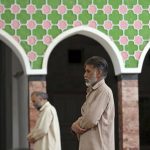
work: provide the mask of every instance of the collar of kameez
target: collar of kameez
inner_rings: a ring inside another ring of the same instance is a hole
[[[95,84],[92,88],[94,90],[101,86],[104,82],[105,83],[104,79],[101,80]]]
[[[49,107],[49,102],[48,101],[40,108],[40,112],[44,110],[48,105]]]

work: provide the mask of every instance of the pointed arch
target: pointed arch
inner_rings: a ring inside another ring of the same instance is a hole
[[[15,40],[13,37],[6,32],[2,30],[0,30],[0,40],[4,42],[6,45],[10,47],[17,57],[21,63],[22,66],[25,73],[27,74],[31,74],[32,72],[31,67],[30,69],[30,65],[27,55],[26,56],[25,52],[18,42],[16,41]]]
[[[50,44],[45,53],[42,67],[44,72],[47,74],[48,62],[49,56],[50,58],[51,53],[56,46],[58,44],[63,40],[74,35],[78,34],[86,36],[91,38],[95,40],[103,46],[107,52],[110,57],[114,67],[115,73],[117,75],[123,72],[124,64],[121,56],[117,47],[109,37],[103,33],[93,28],[92,28],[85,26],[80,26],[66,31],[61,34],[55,38],[51,44]]]

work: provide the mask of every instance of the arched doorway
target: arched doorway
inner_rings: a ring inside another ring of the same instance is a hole
[[[26,138],[27,133],[28,129],[28,84],[26,73],[23,70],[21,63],[13,52],[6,44],[1,41],[0,42],[0,104],[0,134],[1,139],[0,144],[0,149],[7,150],[26,148],[28,148],[28,144]]]
[[[116,123],[115,127],[116,143],[116,150],[118,150],[118,115],[117,109],[118,111],[117,104],[117,79],[116,79],[112,62],[104,47],[94,40],[88,37],[81,35],[74,35],[64,40],[57,45],[52,52],[49,58],[48,64],[47,85],[47,91],[50,97],[50,102],[55,106],[57,110],[60,123],[62,143],[62,150],[78,150],[78,144],[77,140],[75,136],[71,134],[70,128],[71,124],[80,114],[80,109],[85,99],[86,92],[86,88],[84,84],[83,76],[84,72],[84,68],[83,64],[86,59],[92,56],[97,55],[104,57],[108,61],[109,67],[109,73],[106,81],[113,91],[115,100],[116,112]]]
[[[150,79],[149,81],[150,73],[150,49],[146,55],[143,65],[142,72],[143,73],[139,74],[139,107],[140,131],[140,149],[143,150],[149,150],[150,148],[150,111],[149,113],[150,107]]]

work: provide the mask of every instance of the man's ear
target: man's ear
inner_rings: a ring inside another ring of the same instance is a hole
[[[39,98],[42,102],[43,98],[40,96],[39,97]]]
[[[97,77],[99,80],[102,76],[102,71],[97,69],[96,72]]]

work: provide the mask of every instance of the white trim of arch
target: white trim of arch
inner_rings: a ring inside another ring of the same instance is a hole
[[[147,45],[145,47],[143,51],[139,60],[138,68],[138,72],[141,73],[142,72],[142,68],[143,66],[144,60],[147,54],[150,49],[150,40]]]
[[[45,53],[42,67],[43,72],[46,72],[47,75],[48,60],[51,54],[51,53],[56,46],[58,44],[63,40],[74,35],[78,34],[86,36],[91,38],[95,40],[101,44],[104,47],[111,59],[114,67],[115,73],[117,75],[122,74],[120,73],[124,72],[124,64],[120,53],[118,48],[117,47],[109,37],[103,33],[93,28],[85,26],[79,26],[81,27],[76,27],[68,30],[64,32],[55,38],[51,44],[50,44]]]
[[[108,36],[101,32],[93,28],[92,28],[85,26],[81,26],[79,27],[73,28],[64,32],[55,38],[51,44],[48,47],[44,55],[43,63],[42,65],[42,69],[32,69],[30,65],[29,60],[24,50],[18,42],[14,40],[14,38],[6,32],[2,30],[0,30],[0,40],[4,42],[5,44],[9,46],[16,55],[20,61],[24,71],[27,75],[47,75],[48,61],[51,54],[51,53],[56,46],[62,41],[67,38],[77,34],[83,35],[91,38],[95,40],[101,44],[104,47],[111,59],[114,67],[115,73],[115,75],[124,74],[131,74],[136,73],[134,74],[141,73],[145,57],[150,48],[150,40],[144,49],[139,60],[139,63],[137,68],[125,68],[124,63],[118,48],[117,47],[114,43]]]
[[[19,60],[22,66],[25,73],[27,74],[31,74],[32,72],[32,70],[31,70],[29,61],[27,55],[26,55],[24,50],[16,40],[10,35],[6,32],[2,30],[0,30],[0,40],[4,42],[5,44],[11,48],[11,49],[15,54]]]

